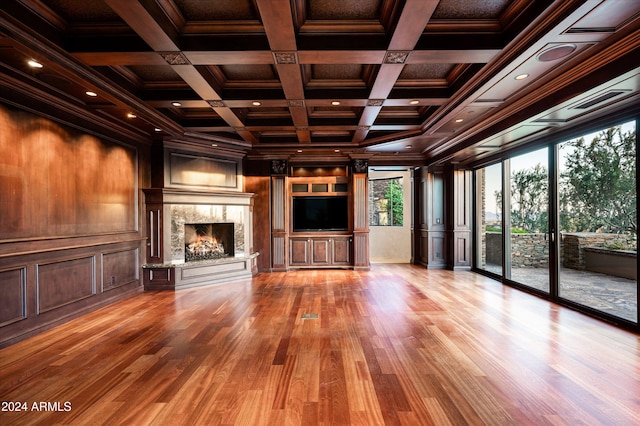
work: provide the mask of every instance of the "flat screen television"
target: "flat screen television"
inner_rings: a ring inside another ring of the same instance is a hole
[[[320,231],[341,231],[348,230],[349,226],[348,221],[348,196],[303,196],[299,197],[293,197],[293,215],[293,232]]]

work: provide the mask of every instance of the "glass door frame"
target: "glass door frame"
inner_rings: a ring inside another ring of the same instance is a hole
[[[477,200],[478,192],[477,171],[500,162],[502,169],[502,271],[501,276],[482,269],[477,265],[477,257],[474,253],[472,267],[473,271],[500,281],[505,284],[533,294],[599,319],[604,320],[622,328],[640,333],[640,314],[637,322],[633,322],[560,296],[560,266],[561,256],[560,249],[561,235],[560,231],[559,178],[560,171],[558,161],[561,144],[573,138],[580,137],[591,132],[595,132],[627,122],[635,120],[636,126],[636,192],[639,186],[640,169],[639,164],[640,141],[638,139],[638,130],[640,130],[640,115],[636,114],[632,116],[620,116],[606,121],[602,121],[593,126],[576,129],[570,134],[565,134],[535,148],[529,151],[548,147],[548,211],[549,261],[549,292],[539,290],[517,282],[507,277],[511,260],[510,203],[504,200],[510,199],[510,159],[528,151],[514,151],[493,163],[486,163],[473,169],[473,181],[475,197],[472,204],[474,210],[473,239],[473,247],[478,248],[478,225],[478,205]],[[640,312],[640,291],[638,291],[637,305]],[[638,200],[636,196],[636,212],[640,212]],[[635,285],[640,286],[637,280]]]

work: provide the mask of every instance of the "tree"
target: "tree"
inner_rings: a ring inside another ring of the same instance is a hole
[[[389,181],[387,188],[386,195],[386,199],[389,200],[388,207],[390,211],[389,212],[391,218],[390,225],[399,226],[403,226],[403,190],[402,185],[397,181],[399,180],[394,179]]]
[[[623,132],[619,126],[601,131],[590,141],[580,138],[566,143],[567,151],[565,170],[561,175],[560,208],[561,222],[565,231],[624,233],[637,234],[636,203],[636,131]]]
[[[518,170],[512,173],[511,178],[511,226],[517,228],[530,232],[545,232],[548,228],[548,195],[548,176],[547,169],[540,164],[536,164],[533,168]]]

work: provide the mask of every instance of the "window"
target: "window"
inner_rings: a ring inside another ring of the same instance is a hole
[[[403,177],[393,177],[395,178],[369,179],[369,226],[403,226]]]
[[[585,131],[576,138],[557,142],[541,149],[505,158],[501,162],[475,170],[475,248],[475,268],[508,282],[601,317],[610,317],[638,326],[637,235],[637,160],[636,121],[632,120],[593,131]]]

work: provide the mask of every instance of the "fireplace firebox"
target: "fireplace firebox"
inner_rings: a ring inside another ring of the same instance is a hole
[[[185,224],[185,262],[224,258],[225,257],[234,257],[234,223],[198,223],[194,224]]]

